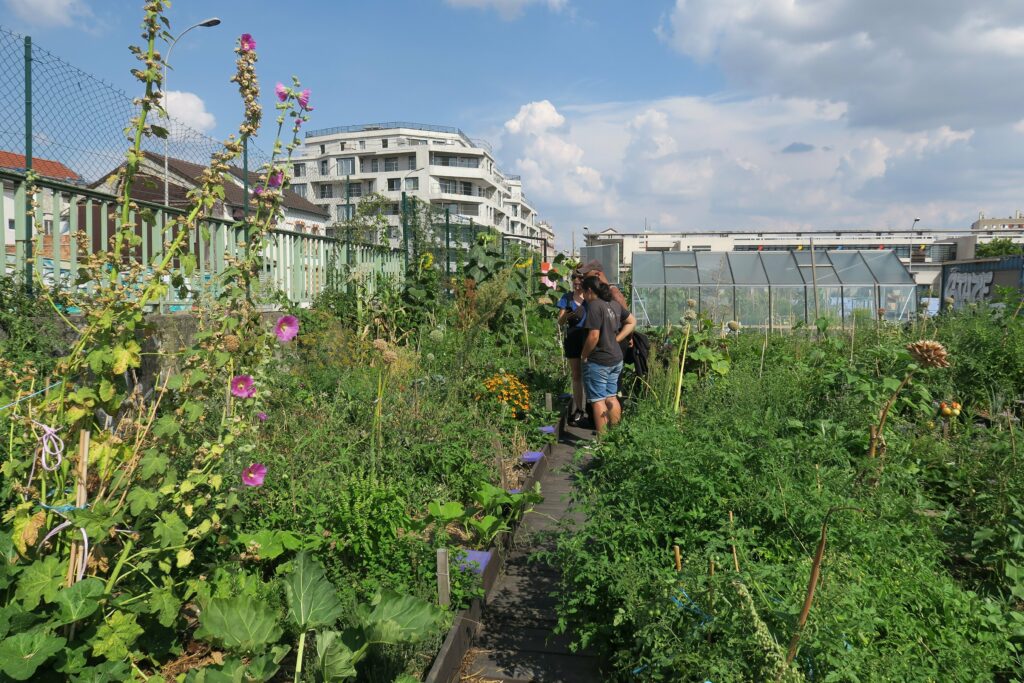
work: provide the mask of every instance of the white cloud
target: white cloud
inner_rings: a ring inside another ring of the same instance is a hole
[[[5,0],[6,6],[21,20],[33,25],[48,27],[67,27],[94,16],[90,8],[83,0]]]
[[[1024,69],[1024,4],[1016,0],[987,0],[979,4],[951,0],[815,0],[678,0],[663,20],[656,33],[678,51],[701,62],[714,63],[733,84],[753,94],[777,95],[847,103],[852,125],[893,127],[911,131],[947,125],[962,129],[985,123],[1000,124],[1019,119],[1019,96],[1007,77]]]
[[[216,125],[216,120],[213,114],[207,111],[205,104],[202,99],[193,93],[171,90],[166,93],[166,110],[173,124],[168,127],[173,137],[179,137],[185,131],[175,131],[175,123],[181,124],[195,130],[205,133],[214,129]]]
[[[560,12],[567,8],[569,0],[445,0],[451,7],[460,8],[491,9],[496,11],[503,20],[511,20],[519,18],[523,13],[526,7],[530,5],[546,5],[550,11]]]

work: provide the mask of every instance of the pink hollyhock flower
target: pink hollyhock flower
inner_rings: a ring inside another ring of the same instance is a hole
[[[251,34],[246,33],[241,35],[240,40],[240,47],[243,52],[247,52],[252,51],[256,49],[256,43]]]
[[[262,195],[264,191],[262,187],[257,185],[253,189],[253,194],[257,196],[258,196]]]
[[[546,276],[541,278],[541,283],[545,286],[550,289],[555,288],[556,283],[551,280]]]
[[[256,414],[256,416],[260,422],[264,422],[268,420],[268,415],[264,412],[261,411]]]
[[[284,176],[283,171],[277,171],[272,173],[271,173],[268,179],[268,186],[272,188],[279,188],[283,184]]]
[[[280,102],[284,102],[288,97],[288,89],[282,83],[278,82],[275,87],[275,92],[277,97]]]
[[[231,394],[239,398],[250,398],[254,397],[256,392],[254,380],[251,375],[239,375],[232,378],[230,388]]]
[[[300,105],[303,109],[308,111],[311,110],[308,105],[311,92],[309,89],[302,90],[297,99]]]
[[[299,329],[299,321],[295,316],[289,315],[285,315],[278,320],[275,326],[275,333],[280,342],[289,342],[297,336]]]
[[[263,484],[267,471],[266,465],[259,463],[254,463],[243,469],[242,476],[242,481],[244,485],[252,487],[258,487]]]

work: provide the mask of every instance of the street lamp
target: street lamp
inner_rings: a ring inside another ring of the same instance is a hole
[[[919,217],[915,217],[913,220],[911,228],[912,231],[916,225],[921,219]]]
[[[161,87],[164,111],[168,121],[168,129],[170,117],[167,111],[169,103],[167,97],[168,90],[167,85],[167,68],[172,50],[175,44],[190,31],[196,28],[203,27],[213,27],[220,24],[221,20],[216,17],[210,17],[187,28],[171,41],[168,47],[166,55],[163,61],[162,72],[162,80]],[[164,155],[164,206],[169,206],[168,137],[163,139]]]

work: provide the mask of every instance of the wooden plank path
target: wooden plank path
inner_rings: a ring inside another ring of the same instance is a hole
[[[599,671],[600,659],[592,653],[571,652],[568,648],[569,638],[564,635],[554,635],[556,598],[551,594],[559,588],[557,568],[530,558],[535,552],[554,548],[554,532],[561,527],[570,529],[583,521],[582,513],[572,508],[569,499],[573,486],[573,478],[580,467],[572,462],[577,446],[592,438],[590,431],[564,427],[558,444],[553,447],[546,470],[540,478],[543,501],[524,519],[517,532],[503,571],[489,595],[483,612],[481,631],[463,669],[463,681],[481,681],[559,683],[593,683],[605,680]]]

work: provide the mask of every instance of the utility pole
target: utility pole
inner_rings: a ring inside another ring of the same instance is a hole
[[[406,190],[403,190],[401,196],[401,219],[403,238],[403,255],[405,271],[408,272],[409,265],[408,242],[407,202]]]
[[[27,173],[32,172],[32,85],[31,81],[32,71],[32,56],[31,37],[27,35],[24,39],[24,75],[25,89],[24,93],[25,111],[25,164]],[[33,292],[33,232],[35,218],[31,210],[34,197],[26,191],[25,201],[26,205],[25,234],[25,286],[27,294],[31,296]]]

